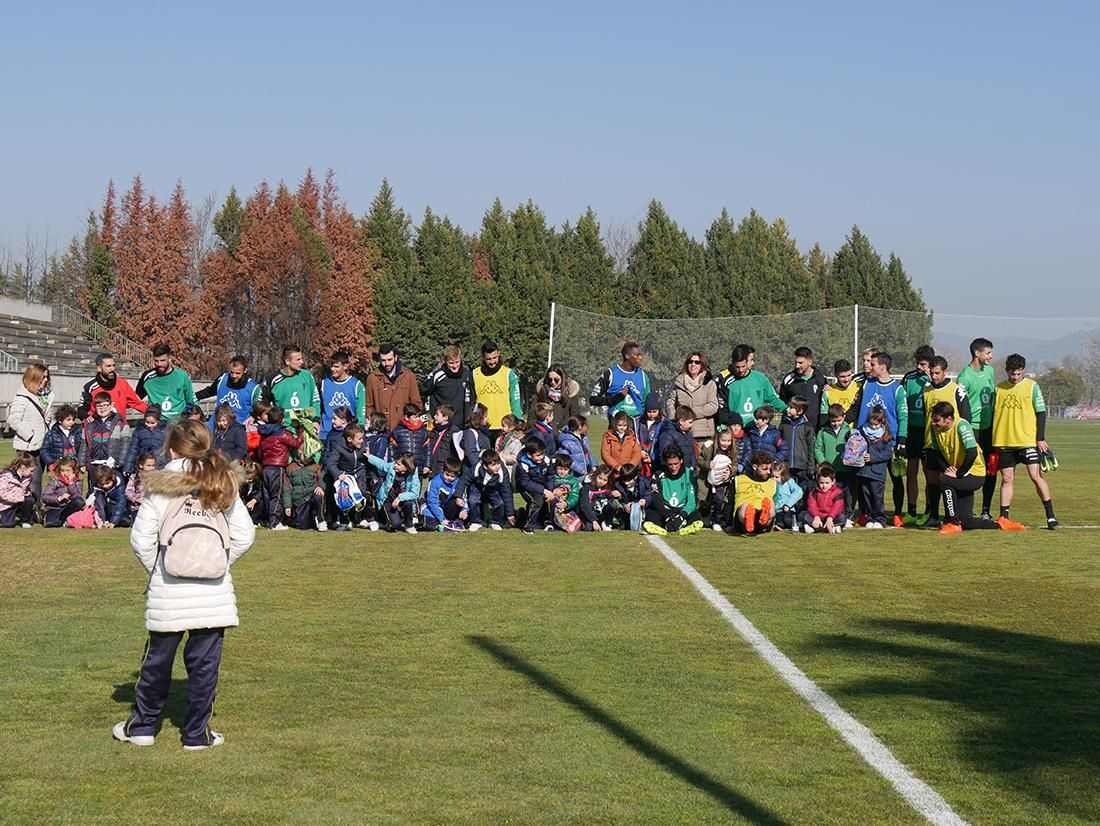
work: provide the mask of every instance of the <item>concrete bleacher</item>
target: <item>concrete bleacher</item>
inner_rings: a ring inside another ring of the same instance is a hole
[[[73,330],[53,322],[0,314],[0,350],[18,360],[21,368],[30,362],[38,361],[48,364],[53,375],[91,376],[95,371],[95,357],[102,349],[101,345],[83,336],[81,330]],[[118,367],[120,373],[136,372],[139,367],[121,363]]]

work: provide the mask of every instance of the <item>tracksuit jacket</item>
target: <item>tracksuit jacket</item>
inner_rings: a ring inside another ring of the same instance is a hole
[[[452,373],[443,365],[428,375],[421,386],[420,391],[428,413],[434,413],[435,409],[444,404],[452,405],[455,412],[452,420],[463,427],[476,401],[476,394],[472,372],[463,365],[457,373]]]
[[[543,495],[547,489],[553,489],[553,472],[552,461],[549,454],[544,455],[542,462],[538,463],[524,450],[520,454],[517,460],[515,486],[519,491],[533,497]]]
[[[481,505],[485,502],[496,508],[498,497],[503,508],[503,514],[505,518],[515,515],[513,489],[506,469],[502,462],[497,473],[490,473],[480,461],[469,474],[464,474],[463,483],[472,522],[482,522]]]
[[[782,421],[780,432],[784,443],[787,448],[787,462],[792,469],[807,472],[812,471],[815,466],[814,453],[814,430],[807,416],[801,416],[796,420],[785,414]]]

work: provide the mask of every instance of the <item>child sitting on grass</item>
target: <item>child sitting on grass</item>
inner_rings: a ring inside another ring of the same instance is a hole
[[[581,529],[582,521],[575,511],[579,502],[580,490],[580,483],[572,473],[572,459],[565,455],[559,455],[554,458],[554,474],[550,481],[550,491],[546,495],[547,506],[550,510],[551,524],[546,525],[546,530],[560,529],[572,534]]]
[[[598,532],[611,530],[622,514],[621,494],[614,486],[614,472],[607,464],[601,464],[594,469],[582,485],[579,500],[579,513],[584,523],[584,530]]]
[[[292,527],[302,530],[313,528],[320,532],[327,531],[324,506],[325,502],[324,471],[319,463],[305,464],[291,462],[287,467],[286,473],[287,483],[283,486],[282,501],[284,512]]]
[[[620,495],[619,500],[622,504],[623,510],[620,517],[621,527],[633,531],[642,531],[646,510],[652,507],[652,487],[650,479],[641,475],[638,464],[623,464],[617,475],[616,488]]]
[[[492,450],[486,450],[481,455],[481,459],[472,471],[464,479],[471,531],[477,531],[486,524],[494,530],[501,530],[506,525],[515,526],[514,496],[509,475],[498,454]],[[490,515],[486,519],[486,511]]]
[[[98,465],[93,472],[94,484],[91,500],[103,528],[125,527],[130,526],[124,491],[116,471],[107,465]]]
[[[816,487],[808,494],[806,510],[802,514],[803,530],[807,533],[840,533],[845,520],[845,512],[844,495],[835,482],[836,473],[831,464],[823,464],[817,468],[816,479]]]
[[[69,516],[81,510],[85,505],[82,483],[78,471],[76,459],[71,456],[65,456],[54,463],[54,478],[48,483],[43,492],[43,502],[45,506],[45,527],[50,528],[64,527]]]
[[[380,515],[385,517],[387,530],[393,532],[403,528],[408,533],[413,534],[417,533],[416,524],[421,485],[415,456],[409,452],[399,456],[392,462],[368,454],[367,461],[380,473],[381,481],[375,495],[375,504]]]
[[[31,480],[38,467],[38,459],[33,454],[20,452],[0,475],[0,527],[11,528],[16,527],[31,528],[35,501],[34,494],[30,491]]]
[[[697,533],[704,525],[697,503],[696,488],[697,482],[694,471],[688,466],[680,446],[670,443],[660,457],[662,469],[654,478],[652,507],[643,526],[648,534],[665,535],[671,532],[686,535]]]
[[[798,507],[804,496],[803,488],[792,475],[791,470],[786,462],[776,462],[773,467],[773,477],[776,483],[774,530],[791,530],[797,533],[799,525],[798,514]]]
[[[530,436],[525,439],[524,447],[518,458],[515,475],[515,487],[528,508],[523,527],[524,534],[532,534],[536,530],[551,523],[547,503],[552,493],[553,460],[547,456],[544,443],[537,436]]]
[[[126,498],[131,521],[138,511],[143,500],[146,475],[156,469],[156,456],[149,452],[138,454],[136,461],[136,466],[125,487],[124,493]]]
[[[776,490],[776,483],[772,475],[774,458],[768,451],[760,450],[752,454],[745,472],[735,479],[734,520],[734,532],[746,535],[762,534],[770,530],[774,515],[774,501]]]
[[[465,529],[465,524],[469,517],[469,512],[466,501],[461,495],[460,486],[461,464],[455,457],[448,457],[444,462],[442,470],[430,480],[424,497],[423,514],[426,529],[442,532],[457,532]]]

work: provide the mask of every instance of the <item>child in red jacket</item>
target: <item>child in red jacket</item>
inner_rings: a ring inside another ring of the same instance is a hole
[[[273,530],[285,530],[289,527],[283,521],[282,490],[286,475],[286,468],[290,461],[290,449],[296,449],[302,445],[302,438],[291,433],[283,428],[284,409],[275,404],[264,415],[264,421],[258,427],[261,438],[259,452],[263,468],[262,473],[265,508],[268,519],[268,527]]]
[[[803,530],[807,533],[840,533],[845,520],[845,507],[844,492],[836,483],[836,475],[833,466],[824,462],[818,468],[816,474],[816,486],[807,496],[806,510],[802,513]]]

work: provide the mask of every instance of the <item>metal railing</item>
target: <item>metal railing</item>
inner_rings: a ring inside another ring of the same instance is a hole
[[[106,350],[111,351],[120,362],[128,362],[139,367],[146,367],[152,363],[152,353],[150,349],[127,338],[111,328],[105,326],[70,306],[59,304],[53,306],[54,315],[53,320],[55,324],[73,330],[75,333],[98,343]]]
[[[19,372],[20,361],[16,356],[0,350],[0,372]]]

